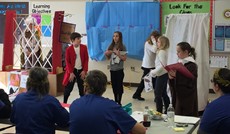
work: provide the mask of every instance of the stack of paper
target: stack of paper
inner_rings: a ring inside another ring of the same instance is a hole
[[[185,116],[175,115],[174,121],[177,123],[184,123],[191,124],[195,124],[199,122],[200,118],[196,117],[189,116]]]
[[[143,120],[143,112],[139,111],[135,111],[130,115],[138,122],[142,122]]]

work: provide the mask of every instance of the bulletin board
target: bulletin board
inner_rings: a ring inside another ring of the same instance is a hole
[[[0,44],[3,43],[4,34],[5,26],[5,16],[6,10],[15,10],[17,14],[28,14],[28,2],[0,2],[0,22],[1,26],[0,31]]]
[[[229,4],[230,6],[230,1],[215,1],[214,6],[213,15],[214,13],[213,25],[213,29],[212,27],[213,33],[212,35],[213,37],[212,41],[213,39],[212,52],[215,53],[230,53],[230,9]]]

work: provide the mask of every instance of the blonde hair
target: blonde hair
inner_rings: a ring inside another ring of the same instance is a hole
[[[160,48],[157,49],[165,50],[168,49],[170,44],[169,39],[165,36],[161,36],[157,39],[159,40],[161,44]]]

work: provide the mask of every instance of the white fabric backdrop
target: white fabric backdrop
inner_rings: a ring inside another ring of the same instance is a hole
[[[191,44],[191,46],[195,48],[196,54],[197,52],[196,62],[198,66],[198,81],[197,85],[198,91],[198,110],[202,112],[205,108],[207,104],[209,88],[209,44],[208,40],[209,24],[209,14],[204,13],[201,13],[197,14],[173,14],[169,15],[169,17],[165,36],[167,36],[168,37],[170,41],[170,45],[168,59],[168,64],[176,63],[178,59],[177,55],[176,54],[176,44],[182,41],[185,41]]]

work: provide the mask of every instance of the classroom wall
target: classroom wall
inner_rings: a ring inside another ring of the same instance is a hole
[[[52,10],[65,10],[66,13],[72,14],[72,17],[69,17],[65,18],[65,21],[73,23],[77,24],[76,25],[76,31],[82,33],[86,33],[85,26],[85,0],[69,0],[65,1],[59,0],[51,1],[53,0],[49,0],[44,3],[45,4],[49,4],[54,5],[56,6],[51,6]],[[129,57],[125,63],[125,75],[124,82],[131,83],[139,83],[142,75],[141,65],[142,61],[130,58]],[[90,60],[89,66],[89,70],[96,69],[98,69],[104,71],[110,80],[110,75],[109,71],[106,66],[110,65],[108,61],[103,61],[97,62],[99,61]],[[210,53],[210,55],[218,55],[228,56],[228,68],[230,68],[230,60],[229,53],[225,53],[220,54],[216,53]],[[0,61],[0,68],[1,70],[2,64],[3,44],[0,44],[0,54],[1,52]],[[209,73],[210,71],[210,76],[212,76],[214,71],[217,68],[210,68]],[[40,1],[36,0],[31,0],[30,1],[32,3],[41,3]],[[224,1],[230,3],[230,1],[228,0],[215,0],[218,1]],[[22,2],[26,2],[30,0],[18,0],[16,0]],[[131,67],[135,67],[135,71],[131,71]],[[210,88],[212,88],[211,82],[210,84]],[[8,0],[4,0],[8,2],[10,1]],[[230,4],[226,4],[229,5],[230,5]]]
[[[212,34],[212,45],[210,51],[210,56],[216,56],[221,57],[216,59],[218,60],[223,57],[227,57],[228,58],[227,63],[227,68],[230,68],[230,55],[229,57],[230,52],[218,51],[215,50],[215,26],[217,25],[230,26],[230,22],[229,20],[230,18],[225,18],[224,15],[223,16],[225,10],[229,10],[230,8],[230,1],[228,0],[217,0],[214,2],[213,11],[213,21]],[[223,63],[221,64],[214,64],[215,67],[211,67],[214,65],[210,65],[210,78],[211,80],[214,72],[214,71],[220,67],[226,66]],[[228,47],[228,51],[230,48],[230,39],[228,39],[228,44],[227,44],[223,47]],[[210,81],[210,88],[212,88],[212,84]],[[210,63],[213,62],[213,61],[212,62],[210,57]],[[219,61],[214,61],[214,62],[218,62]]]
[[[36,9],[41,11],[44,10],[51,10],[51,13],[55,13],[53,12],[56,11],[64,10],[66,14],[71,14],[72,17],[68,17],[70,16],[64,18],[65,22],[73,23],[76,24],[76,29],[74,30],[83,34],[86,34],[85,17],[85,0],[69,0],[65,1],[57,0],[54,1],[50,0],[43,2],[36,0],[30,0],[30,8],[29,12],[31,13],[33,8],[34,10],[34,6],[43,5],[50,5],[50,9],[47,8],[43,9],[44,8]],[[142,75],[141,65],[141,61],[136,59],[128,58],[124,65],[125,75],[124,82],[131,83],[139,83]],[[109,80],[110,80],[110,74],[109,69],[106,69],[110,62],[106,61],[102,61],[98,62],[99,61],[90,60],[89,65],[89,70],[96,69],[97,69],[101,70],[105,72]],[[0,45],[0,53],[2,54],[3,52],[3,47],[1,43]],[[2,56],[0,58],[0,67],[2,67]],[[131,67],[135,67],[135,71],[131,71]],[[20,0],[20,2],[25,2],[21,0]],[[81,41],[85,43],[87,41]]]

